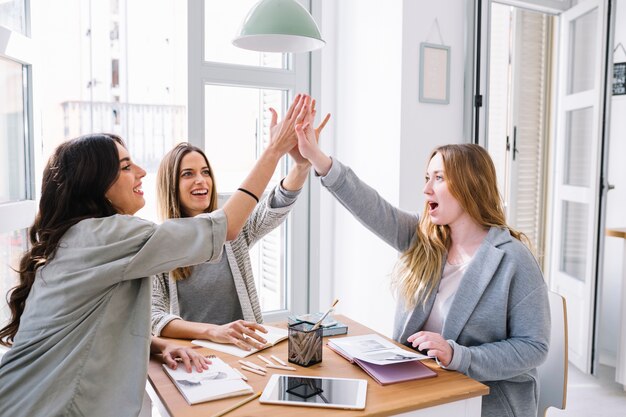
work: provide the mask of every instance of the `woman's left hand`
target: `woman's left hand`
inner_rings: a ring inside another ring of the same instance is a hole
[[[448,366],[452,360],[453,354],[454,353],[452,348],[448,343],[440,334],[426,331],[420,331],[408,337],[407,340],[413,347],[426,352],[428,356],[436,357],[443,366]]]
[[[289,153],[296,165],[299,165],[308,167],[310,166],[310,162],[300,154],[299,148],[296,145]],[[311,104],[308,110],[304,116],[303,124],[310,126],[313,124],[316,114],[316,100],[312,99]],[[320,135],[330,118],[330,113],[325,116],[325,117],[317,128],[313,129],[313,133],[315,134],[315,140],[318,144]]]
[[[198,372],[202,372],[208,369],[211,361],[191,347],[185,347],[171,343],[168,343],[162,348],[161,352],[164,363],[172,369],[176,369],[178,365],[178,362],[182,362],[188,372],[192,372],[192,364]]]

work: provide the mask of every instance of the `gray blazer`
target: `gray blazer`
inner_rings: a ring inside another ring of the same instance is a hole
[[[37,270],[35,281],[30,291],[13,346],[2,358],[0,365],[0,416],[22,417],[135,416],[139,414],[146,382],[150,340],[150,276],[180,266],[196,264],[218,258],[226,238],[227,220],[223,210],[191,218],[170,220],[157,225],[133,216],[121,215],[83,220],[70,228],[63,236],[53,260]]]
[[[490,394],[484,397],[482,415],[491,417],[536,416],[538,385],[536,367],[544,361],[548,352],[550,323],[547,290],[540,268],[530,251],[517,239],[512,238],[508,230],[492,227],[470,264],[461,282],[444,323],[442,335],[453,348],[453,359],[446,369],[457,370],[490,386]],[[375,190],[365,184],[348,168],[335,159],[332,168],[321,181],[328,189],[358,220],[397,250],[406,251],[414,238],[419,219],[418,215],[397,209],[384,200]],[[394,323],[394,339],[409,346],[407,337],[421,330],[431,312],[436,293],[412,310],[408,310],[400,298],[398,303]]]

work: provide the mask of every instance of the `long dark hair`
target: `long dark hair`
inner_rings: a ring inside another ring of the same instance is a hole
[[[24,310],[27,297],[34,282],[37,269],[45,265],[54,257],[61,238],[69,228],[84,219],[111,216],[117,212],[104,195],[118,177],[120,164],[116,142],[123,146],[123,141],[117,136],[109,134],[92,134],[73,139],[58,146],[46,165],[43,175],[41,198],[39,204],[39,209],[29,233],[31,248],[22,256],[19,267],[19,284],[8,292],[7,301],[11,311],[11,318],[9,324],[0,330],[0,345],[11,346],[18,330],[21,316]]]

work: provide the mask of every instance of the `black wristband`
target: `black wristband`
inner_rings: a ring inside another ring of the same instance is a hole
[[[256,196],[251,192],[243,188],[238,188],[237,190],[249,195],[250,196],[258,203],[259,203],[259,198]]]

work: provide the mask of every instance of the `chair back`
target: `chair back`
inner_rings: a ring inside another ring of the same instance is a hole
[[[553,406],[564,411],[566,404],[568,361],[568,347],[567,316],[566,303],[564,297],[554,292],[549,291],[549,297],[551,321],[551,334],[550,345],[547,358],[545,362],[537,368],[539,379],[539,395],[537,417],[545,417],[548,408]]]

